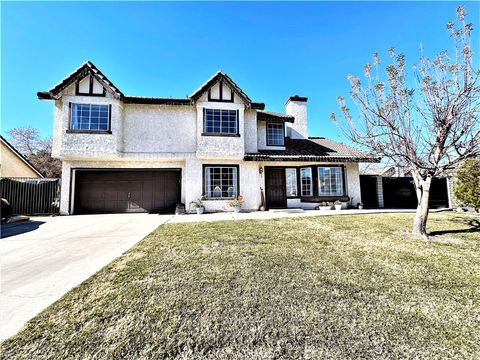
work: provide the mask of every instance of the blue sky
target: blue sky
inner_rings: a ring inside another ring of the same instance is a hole
[[[348,96],[347,74],[362,74],[363,65],[370,61],[372,52],[379,51],[386,65],[387,49],[392,46],[406,54],[408,63],[413,64],[419,57],[419,44],[423,43],[427,56],[452,46],[445,28],[445,22],[454,19],[457,2],[339,2],[187,3],[71,2],[67,3],[49,2],[41,3],[1,2],[1,132],[4,136],[11,127],[31,125],[39,128],[43,137],[52,133],[53,103],[36,99],[36,92],[49,89],[86,60],[92,61],[127,95],[170,97],[184,97],[192,92],[216,71],[220,69],[228,73],[254,101],[265,102],[267,110],[283,112],[285,100],[291,95],[309,96],[309,136],[325,136],[339,140],[344,139],[328,117],[331,112],[338,112],[337,95]],[[466,2],[470,20],[474,25],[474,50],[478,59],[479,2]]]

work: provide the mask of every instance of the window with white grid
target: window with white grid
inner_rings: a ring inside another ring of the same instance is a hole
[[[225,199],[235,198],[238,194],[238,186],[237,182],[238,176],[238,171],[237,167],[221,166],[209,166],[204,168],[205,174],[204,178],[205,180],[205,194],[207,198],[227,198]]]
[[[310,168],[301,168],[300,170],[301,186],[301,196],[313,196],[313,188],[312,173],[312,169]]]
[[[238,134],[237,123],[237,110],[212,109],[205,109],[205,126],[204,133],[231,134]]]
[[[318,167],[318,178],[319,196],[340,196],[344,195],[343,182],[343,167]]]
[[[287,197],[294,197],[298,196],[297,181],[297,169],[295,168],[287,168],[285,169],[286,175],[286,185]]]
[[[282,123],[268,123],[267,126],[267,145],[272,146],[283,146],[284,144],[284,127]]]
[[[103,131],[109,131],[109,113],[110,109],[109,105],[85,104],[75,104],[71,104],[71,130]]]

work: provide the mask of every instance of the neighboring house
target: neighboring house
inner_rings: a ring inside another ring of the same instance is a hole
[[[61,214],[111,212],[171,211],[179,201],[187,205],[204,194],[206,211],[229,210],[228,201],[241,193],[245,198],[244,209],[258,210],[262,203],[262,190],[269,208],[303,207],[313,208],[323,201],[348,200],[353,197],[355,203],[361,202],[358,162],[378,162],[377,158],[339,143],[321,137],[309,138],[307,132],[307,97],[293,96],[286,101],[286,114],[264,111],[264,104],[252,101],[226,73],[218,72],[190,96],[183,99],[126,96],[89,61],[48,91],[38,93],[38,98],[54,100],[53,156],[63,160]]]
[[[371,166],[373,167],[367,167],[362,173],[362,175],[373,175],[385,177],[410,177],[412,176],[410,170],[400,166],[395,166],[377,167]]]
[[[0,177],[6,178],[7,177],[18,177],[39,178],[43,178],[43,175],[20,153],[2,136],[0,136]]]

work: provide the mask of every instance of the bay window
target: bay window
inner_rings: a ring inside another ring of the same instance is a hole
[[[297,182],[297,169],[295,168],[287,168],[285,169],[286,177],[286,187],[287,197],[297,197],[298,195]]]
[[[313,195],[313,187],[312,174],[312,170],[309,166],[308,168],[302,168],[300,169],[301,191],[301,196],[308,197],[314,196]]]
[[[318,187],[320,196],[344,196],[343,175],[343,167],[318,167]]]

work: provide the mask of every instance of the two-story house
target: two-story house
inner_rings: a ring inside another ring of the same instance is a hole
[[[228,201],[240,194],[244,197],[244,209],[257,211],[265,198],[266,208],[283,208],[292,207],[313,208],[323,201],[339,200],[346,202],[352,198],[355,204],[361,200],[358,163],[377,161],[378,159],[355,149],[321,137],[309,138],[307,130],[307,97],[293,96],[287,100],[285,115],[266,111],[264,103],[254,102],[226,73],[218,72],[187,98],[159,98],[126,96],[98,69],[89,61],[48,91],[37,93],[40,99],[54,100],[53,155],[63,161],[61,204],[61,214],[116,212],[141,212],[172,211],[179,202],[187,204],[204,194],[206,211],[229,210]]]

